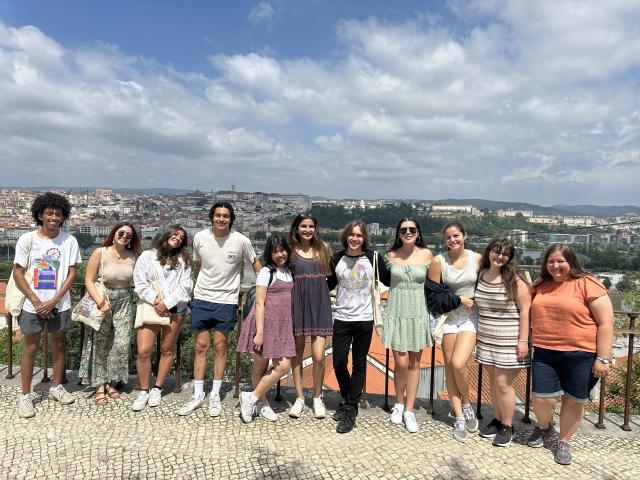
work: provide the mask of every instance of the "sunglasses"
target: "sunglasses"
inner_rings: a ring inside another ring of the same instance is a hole
[[[399,229],[399,233],[402,235],[406,234],[407,232],[411,234],[416,234],[417,232],[417,228],[415,227],[403,227]]]
[[[132,237],[132,235],[124,231],[120,231],[117,233],[117,237],[120,239],[124,238],[125,239],[130,240]]]

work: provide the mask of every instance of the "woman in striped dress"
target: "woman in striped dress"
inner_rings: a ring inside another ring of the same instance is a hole
[[[528,343],[529,335],[529,312],[531,301],[529,285],[516,268],[514,246],[507,238],[492,239],[486,248],[482,257],[481,268],[475,293],[475,298],[479,311],[479,315],[476,350],[476,360],[486,368],[491,378],[490,386],[494,416],[495,418],[480,430],[480,437],[493,438],[493,444],[497,446],[507,446],[511,441],[513,434],[512,420],[515,409],[515,393],[513,387],[513,382],[520,369],[529,365]]]

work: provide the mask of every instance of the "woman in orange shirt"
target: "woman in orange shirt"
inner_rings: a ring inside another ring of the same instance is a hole
[[[557,463],[567,465],[571,463],[570,440],[581,424],[584,411],[584,404],[588,401],[590,392],[600,378],[606,378],[609,373],[613,328],[613,307],[605,287],[594,277],[583,271],[573,250],[568,245],[556,243],[550,246],[543,256],[541,274],[534,284],[534,296],[531,309],[532,339],[534,350],[532,366],[533,380],[533,407],[538,423],[527,443],[531,447],[541,447],[553,431],[549,423],[552,418],[556,402],[562,397],[559,440],[554,459]]]

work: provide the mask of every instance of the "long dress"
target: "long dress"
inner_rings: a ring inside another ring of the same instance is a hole
[[[262,351],[256,352],[253,347],[253,341],[256,331],[256,310],[255,303],[248,315],[237,343],[237,351],[252,353],[267,359],[288,357],[292,357],[296,354],[291,315],[291,291],[293,287],[293,282],[286,282],[281,279],[276,279],[268,288],[264,308],[264,333]]]
[[[424,291],[424,282],[428,271],[429,263],[422,265],[399,265],[394,263],[385,255],[384,260],[391,276],[388,304],[384,314],[383,341],[385,347],[402,352],[418,352],[426,346],[432,346],[430,322],[430,316],[427,309]]]
[[[295,256],[294,285],[292,291],[292,310],[293,330],[295,336],[332,336],[333,328],[331,304],[326,276],[322,271],[320,264],[316,259]]]
[[[106,294],[112,307],[105,315],[98,331],[86,328],[82,349],[79,373],[82,383],[87,383],[94,387],[107,382],[117,383],[119,381],[127,382],[129,377],[129,366],[130,348],[134,315],[134,308],[132,283],[135,260],[130,258],[118,263],[104,248],[103,253],[104,268],[103,279],[106,289]],[[102,266],[99,266],[98,278],[100,277]]]
[[[508,300],[506,290],[502,282],[498,283],[485,282],[481,275],[475,293],[475,298],[479,311],[479,316],[476,349],[476,361],[481,364],[494,366],[505,369],[528,367],[530,363],[529,358],[519,361],[516,352],[519,335],[519,312],[516,302]]]

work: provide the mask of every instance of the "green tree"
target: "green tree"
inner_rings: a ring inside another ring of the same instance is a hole
[[[87,248],[95,243],[95,239],[92,235],[88,234],[80,233],[75,233],[74,236],[78,242],[79,246],[83,249],[83,251],[87,249]]]
[[[266,240],[266,233],[263,231],[257,231],[255,235],[255,239],[258,240]]]
[[[612,284],[611,280],[607,277],[605,277],[602,281],[603,285],[607,288],[608,291],[611,288]]]

